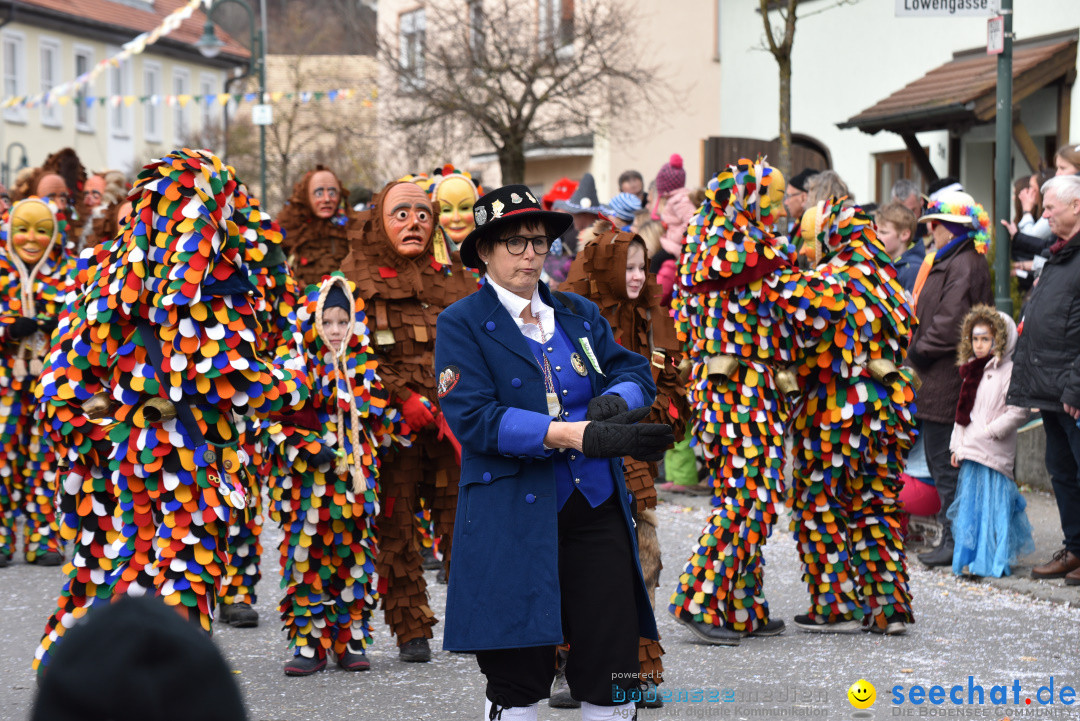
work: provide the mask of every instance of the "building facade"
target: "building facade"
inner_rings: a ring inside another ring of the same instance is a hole
[[[38,166],[52,151],[71,146],[89,170],[117,169],[129,173],[151,159],[182,145],[198,141],[202,129],[221,124],[223,106],[217,99],[231,70],[248,63],[249,51],[219,29],[218,36],[226,44],[214,59],[204,58],[195,45],[203,32],[205,16],[200,8],[177,28],[141,53],[109,67],[75,94],[30,107],[21,103],[0,109],[0,149],[6,183],[11,181],[21,165]],[[0,0],[0,72],[3,100],[40,94],[77,78],[121,51],[123,44],[161,24],[165,17],[185,4],[182,0]]]

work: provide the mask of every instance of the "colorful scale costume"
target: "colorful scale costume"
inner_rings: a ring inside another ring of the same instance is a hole
[[[816,208],[817,242],[824,253],[819,270],[842,283],[848,304],[841,322],[826,329],[823,334],[800,345],[799,374],[804,396],[791,421],[795,441],[792,525],[811,598],[810,614],[829,622],[861,620],[867,612],[879,629],[894,621],[911,622],[912,616],[897,498],[905,456],[913,441],[914,389],[909,371],[900,372],[915,319],[887,254],[877,238],[870,218],[856,205],[835,199]]]
[[[276,219],[285,234],[283,246],[294,274],[301,288],[321,282],[324,276],[341,268],[341,263],[349,251],[348,231],[356,218],[356,214],[344,201],[345,192],[337,176],[327,167],[318,165],[305,174],[301,180],[294,185],[292,193]],[[337,179],[341,201],[333,216],[326,218],[318,217],[309,202],[309,187],[314,174],[327,171]]]
[[[249,462],[235,418],[248,415],[264,416],[299,403],[308,396],[302,373],[274,366],[256,352],[265,300],[256,290],[249,261],[259,257],[256,213],[245,214],[246,202],[231,171],[209,152],[183,149],[145,166],[132,193],[134,211],[120,236],[87,251],[80,260],[82,287],[70,300],[38,389],[50,431],[66,452],[72,469],[60,482],[66,508],[76,508],[78,528],[75,562],[64,568],[69,577],[35,658],[35,667],[43,668],[56,641],[92,604],[123,593],[154,593],[210,631],[218,585],[226,567],[225,539],[231,522],[248,511],[246,468]],[[118,501],[115,513],[97,495],[111,492]],[[120,528],[109,527],[119,514]]]
[[[356,285],[357,294],[364,302],[382,381],[390,395],[391,406],[399,407],[416,393],[438,416],[435,372],[433,366],[436,317],[442,310],[474,289],[456,256],[448,256],[441,234],[435,227],[421,254],[411,259],[397,252],[383,222],[383,200],[396,183],[390,183],[374,197],[371,209],[360,214],[357,230],[350,233],[351,251],[341,266],[346,277]],[[404,425],[403,434],[413,436],[412,447],[398,447],[383,459],[381,475],[381,510],[378,522],[380,547],[377,568],[385,617],[400,646],[416,638],[431,638],[436,619],[428,604],[415,520],[420,494],[430,500],[435,532],[443,554],[449,562],[460,466],[451,443],[437,428],[411,429]]]
[[[393,410],[386,410],[387,396],[377,376],[377,362],[371,349],[363,301],[355,300],[354,323],[339,353],[325,340],[321,321],[323,307],[332,286],[340,287],[352,302],[352,286],[338,272],[312,287],[294,315],[297,331],[288,331],[278,357],[301,353],[309,381],[310,399],[294,412],[275,416],[270,430],[283,470],[272,475],[271,515],[286,531],[280,547],[285,593],[280,604],[281,616],[295,655],[324,656],[328,650],[342,655],[349,643],[364,649],[371,641],[370,617],[379,595],[374,587],[376,548],[374,522],[379,512],[377,447],[391,443]],[[338,453],[337,459],[314,467],[310,457],[325,445]]]
[[[0,347],[4,359],[0,369],[0,441],[4,445],[0,457],[0,558],[13,558],[16,544],[15,527],[17,516],[22,515],[25,521],[24,551],[27,562],[38,562],[47,551],[59,555],[61,548],[53,499],[56,474],[56,460],[52,445],[35,419],[37,379],[49,347],[49,333],[59,316],[65,295],[74,283],[74,264],[65,251],[66,225],[62,214],[53,202],[32,197],[15,204],[4,217],[0,265]],[[47,233],[36,241],[48,240],[38,259],[21,257],[14,244],[13,220],[18,216],[22,226],[22,213],[32,205],[37,207]],[[47,325],[19,339],[12,338],[12,328],[22,318],[32,318]]]
[[[618,230],[613,226],[593,240],[578,253],[560,290],[580,294],[595,302],[610,325],[615,339],[619,344],[650,359],[657,392],[650,416],[644,422],[670,424],[677,440],[682,440],[691,412],[687,401],[685,378],[679,367],[685,356],[677,339],[673,322],[661,302],[661,289],[651,273],[636,299],[629,299],[626,283],[627,256],[636,235]],[[659,544],[656,534],[657,521],[654,511],[657,499],[654,482],[657,472],[656,464],[627,457],[623,460],[626,485],[635,496],[639,553],[646,585],[651,593],[658,584],[662,564]],[[641,638],[639,649],[642,678],[662,683],[662,648],[658,640]],[[637,239],[643,252],[644,243]]]
[[[670,610],[677,617],[749,633],[768,623],[768,606],[764,597],[762,548],[777,517],[782,488],[784,424],[790,407],[785,392],[796,383],[787,366],[795,360],[795,333],[824,326],[835,317],[842,302],[834,285],[794,270],[792,246],[769,231],[777,208],[770,200],[771,167],[742,159],[709,182],[705,201],[690,222],[680,266],[680,286],[673,303],[676,327],[693,361],[688,397],[694,412],[694,443],[703,445],[705,459],[714,490],[714,508],[671,597]]]

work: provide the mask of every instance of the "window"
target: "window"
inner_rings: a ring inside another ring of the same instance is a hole
[[[875,193],[879,204],[885,204],[891,201],[891,189],[897,180],[904,178],[913,180],[925,191],[926,183],[912,157],[907,150],[894,151],[874,154],[875,164]]]
[[[58,41],[43,38],[39,41],[40,59],[40,92],[44,94],[60,83],[60,61],[61,49]],[[61,107],[57,98],[53,98],[47,103],[43,102],[40,108],[42,125],[52,127],[60,127],[62,123]]]
[[[76,124],[77,130],[84,132],[93,132],[92,113],[92,107],[86,102],[90,85],[79,85],[75,96]],[[93,65],[93,51],[84,47],[76,47],[74,54],[75,64],[75,78],[80,77],[89,72]]]
[[[200,102],[201,116],[201,131],[204,143],[206,145],[208,131],[216,124],[218,104],[216,98],[217,94],[215,77],[203,74],[200,79],[200,93],[202,97]]]
[[[162,140],[162,114],[160,105],[162,92],[162,71],[160,65],[144,60],[143,69],[143,93],[147,98],[143,104],[145,141],[159,144]]]
[[[128,100],[133,92],[132,83],[132,66],[130,60],[124,60],[118,66],[110,67],[109,71],[110,97],[108,103],[109,125],[112,136],[116,138],[126,139],[131,136],[133,111]]]
[[[469,37],[469,46],[473,55],[474,63],[482,63],[484,55],[484,49],[486,41],[485,34],[485,18],[483,8],[483,0],[469,0],[468,9]]]
[[[174,117],[173,126],[175,142],[182,145],[186,141],[189,131],[188,111],[186,105],[190,98],[181,96],[187,96],[189,92],[189,72],[185,69],[175,69],[173,77],[173,94],[177,96],[174,107]]]
[[[3,95],[8,98],[26,95],[26,61],[23,36],[11,35],[4,34],[2,42],[3,72]],[[26,123],[26,111],[24,106],[14,106],[4,109],[4,119],[11,122]]]
[[[403,72],[402,85],[405,90],[411,87],[422,87],[424,82],[424,63],[426,16],[424,8],[400,14],[400,35],[399,42],[400,64]]]
[[[561,56],[566,53],[566,48],[572,48],[574,37],[574,0],[539,0],[539,31],[541,45],[544,51],[550,52],[554,51]]]

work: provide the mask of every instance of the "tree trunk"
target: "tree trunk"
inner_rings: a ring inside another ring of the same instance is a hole
[[[512,184],[523,184],[525,180],[525,165],[524,138],[504,138],[503,145],[497,151],[501,173],[501,181],[503,185]]]
[[[790,178],[794,170],[791,166],[791,63],[790,54],[786,57],[777,58],[779,69],[779,154],[776,165],[786,177]]]

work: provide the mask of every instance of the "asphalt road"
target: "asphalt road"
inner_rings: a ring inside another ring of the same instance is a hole
[[[746,640],[737,648],[699,646],[666,612],[666,600],[688,551],[706,518],[706,499],[677,496],[659,504],[660,536],[666,566],[657,593],[659,625],[666,654],[665,690],[704,694],[701,700],[670,701],[662,710],[641,710],[639,719],[704,718],[756,719],[765,718],[881,719],[910,717],[1021,718],[1080,718],[1080,709],[1060,703],[1061,686],[1080,687],[1080,666],[1077,662],[1080,610],[1069,605],[1080,599],[1080,589],[1019,578],[991,583],[956,578],[948,573],[924,570],[915,561],[911,575],[917,621],[905,637],[810,635],[791,627],[782,637]],[[372,670],[349,674],[336,668],[309,678],[285,678],[281,669],[289,655],[274,610],[279,595],[276,550],[277,529],[269,526],[264,537],[268,549],[258,603],[262,624],[256,629],[217,628],[214,638],[232,665],[254,721],[306,721],[310,719],[482,719],[483,682],[472,657],[439,651],[441,626],[436,626],[434,661],[428,664],[402,664],[380,618],[369,654]],[[29,714],[36,689],[29,662],[61,584],[57,569],[34,568],[20,562],[0,571],[0,720],[24,720]],[[766,547],[766,588],[773,616],[789,620],[808,606],[791,536],[782,524]],[[1028,494],[1039,550],[1026,564],[1049,555],[1060,541],[1060,529],[1051,497]],[[877,702],[867,711],[858,711],[848,702],[847,689],[862,677],[877,687]],[[966,702],[968,678],[985,689],[985,706],[953,705],[947,695],[952,684],[964,685],[959,697]],[[935,684],[945,687],[945,704],[914,704],[907,700],[908,689],[917,684],[928,690]],[[580,712],[549,709],[542,703],[539,716],[550,721],[577,721]],[[445,604],[445,587],[434,583],[434,571],[428,573],[433,607],[439,615]],[[1053,677],[1056,704],[1041,706],[1033,695]],[[1009,686],[1009,706],[991,706],[989,696],[993,685]],[[902,686],[905,704],[894,705],[893,686]],[[1012,704],[1012,687],[1020,682],[1019,708]]]

